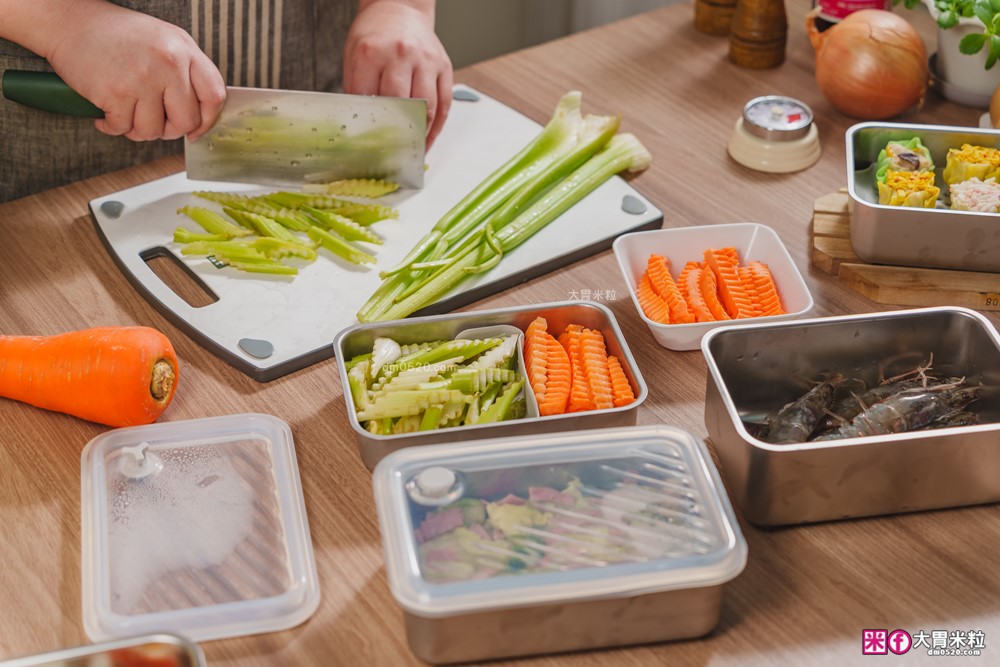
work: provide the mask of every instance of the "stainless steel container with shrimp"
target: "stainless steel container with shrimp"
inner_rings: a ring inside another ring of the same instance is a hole
[[[925,125],[868,122],[854,125],[846,131],[846,162],[849,199],[851,247],[856,255],[867,262],[896,265],[990,272],[1000,272],[1000,215],[948,209],[942,200],[947,192],[942,175],[949,148],[960,148],[964,143],[1000,149],[1000,130]],[[936,209],[881,205],[875,179],[876,163],[880,152],[890,140],[905,140],[917,136],[929,150],[935,166],[937,184],[943,192]]]
[[[372,470],[383,456],[404,447],[495,437],[631,425],[635,424],[638,407],[646,400],[648,390],[613,313],[605,305],[590,301],[567,301],[497,309],[457,313],[359,325],[345,329],[337,335],[334,342],[348,419],[355,433],[361,458],[368,469]],[[514,420],[401,434],[379,435],[366,431],[355,417],[355,410],[350,393],[345,361],[372,350],[374,340],[379,337],[388,337],[401,344],[451,339],[464,330],[501,325],[513,326],[523,330],[538,316],[546,318],[550,331],[561,332],[567,325],[576,324],[600,331],[604,336],[608,354],[617,356],[636,396],[632,403],[621,407],[541,417],[530,417]]]
[[[732,499],[750,522],[760,525],[784,525],[989,503],[1000,500],[1000,479],[995,472],[1000,466],[1000,336],[989,320],[974,311],[954,306],[802,320],[787,323],[731,326],[712,331],[701,344],[708,366],[705,422]],[[916,367],[931,360],[933,371],[943,377],[957,376],[984,385],[975,407],[979,425],[796,444],[769,444],[751,435],[744,422],[775,411],[801,396],[818,374],[836,372],[877,376],[880,368]]]

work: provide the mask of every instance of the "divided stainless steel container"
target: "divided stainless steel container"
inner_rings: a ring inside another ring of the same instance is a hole
[[[637,409],[646,399],[648,390],[612,312],[601,303],[586,301],[566,301],[507,308],[457,313],[359,325],[345,329],[337,335],[334,344],[348,418],[355,433],[361,458],[368,469],[372,471],[381,458],[394,451],[405,447],[492,437],[629,425],[635,424]],[[371,351],[375,337],[389,337],[402,344],[451,339],[464,330],[501,325],[510,325],[523,330],[539,315],[547,320],[550,332],[560,332],[572,323],[600,331],[604,336],[608,354],[618,357],[635,395],[635,401],[622,407],[541,417],[531,417],[495,423],[447,428],[406,434],[378,435],[366,431],[357,420],[349,389],[345,360]]]
[[[419,658],[432,663],[449,663],[683,639],[705,635],[718,624],[725,586],[746,566],[747,546],[704,441],[674,427],[658,425],[525,436],[449,445],[409,448],[383,458],[373,474],[373,490],[378,512],[390,589],[404,611],[409,647]]]
[[[846,159],[849,200],[851,245],[858,257],[871,263],[989,272],[1000,272],[1000,215],[948,209],[942,199],[947,202],[947,189],[942,176],[949,148],[959,148],[964,143],[1000,149],[1000,130],[979,129],[960,127],[869,122],[854,125],[846,131]],[[890,140],[903,140],[918,136],[930,152],[936,168],[936,184],[942,189],[937,208],[929,209],[880,205],[875,178],[876,164],[879,153]]]
[[[716,450],[731,497],[749,521],[759,525],[793,524],[988,503],[1000,500],[1000,362],[1000,336],[989,320],[974,311],[955,306],[803,320],[787,323],[732,326],[711,331],[701,345],[708,365],[705,423]],[[880,369],[925,363],[932,354],[934,371],[941,376],[964,376],[970,382],[985,386],[974,408],[980,415],[979,425],[832,441],[782,445],[765,443],[750,434],[741,419],[767,414],[802,395],[819,372],[868,373],[873,380]]]

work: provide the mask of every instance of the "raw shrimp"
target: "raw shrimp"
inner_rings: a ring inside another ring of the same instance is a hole
[[[979,423],[979,419],[977,414],[971,411],[963,410],[946,415],[934,421],[925,428],[930,429],[937,429],[975,425]]]
[[[826,440],[905,432],[924,428],[939,418],[962,409],[978,397],[981,386],[961,386],[958,382],[930,387],[910,389],[896,394],[858,414],[853,420],[830,432],[819,436],[814,440]]]
[[[770,421],[770,426],[767,436],[767,442],[778,444],[786,444],[806,442],[829,407],[835,392],[845,380],[844,375],[838,374],[819,384],[797,400],[784,406]]]

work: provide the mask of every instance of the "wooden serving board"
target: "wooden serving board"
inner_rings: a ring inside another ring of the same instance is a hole
[[[811,260],[814,266],[839,278],[841,282],[874,301],[883,304],[914,306],[959,306],[984,311],[1000,311],[1000,274],[871,264],[859,259],[853,252],[850,239],[850,220],[847,189],[842,189],[816,199],[813,212]]]

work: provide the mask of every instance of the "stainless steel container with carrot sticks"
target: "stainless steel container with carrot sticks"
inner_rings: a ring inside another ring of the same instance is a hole
[[[988,503],[1000,500],[1000,480],[994,472],[1000,464],[1000,336],[989,320],[974,311],[955,306],[802,320],[788,323],[735,325],[711,331],[701,345],[708,365],[705,422],[732,499],[750,522],[760,525],[785,525]],[[746,425],[798,398],[819,374],[869,372],[874,378],[880,369],[911,363],[915,366],[930,363],[934,372],[943,377],[963,377],[984,387],[973,409],[980,415],[978,425],[796,444],[771,444],[752,436]]]
[[[360,456],[369,471],[387,454],[405,447],[492,437],[630,425],[635,424],[638,407],[646,400],[648,390],[613,313],[604,305],[591,301],[566,301],[542,304],[457,313],[359,325],[345,329],[336,336],[334,343],[348,420],[356,436]],[[505,325],[524,330],[536,317],[545,317],[550,331],[561,332],[570,324],[577,324],[603,333],[608,353],[618,358],[635,395],[634,402],[620,407],[540,417],[527,417],[515,420],[398,434],[380,435],[367,432],[358,420],[349,389],[347,361],[358,355],[371,352],[376,338],[387,337],[402,345],[439,340],[451,340],[466,330]]]
[[[894,123],[867,122],[854,125],[846,131],[846,162],[849,199],[851,247],[856,255],[867,262],[884,264],[1000,273],[1000,215],[996,214],[951,209],[947,207],[948,188],[942,177],[949,149],[967,144],[1000,149],[1000,130]],[[903,141],[917,136],[929,150],[935,166],[937,186],[942,190],[935,209],[880,205],[876,179],[877,162],[880,151],[892,140]]]

